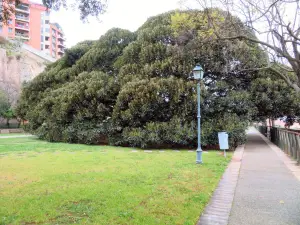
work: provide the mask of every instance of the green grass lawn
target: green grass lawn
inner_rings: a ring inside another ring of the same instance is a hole
[[[133,148],[128,148],[105,146],[90,146],[73,144],[53,143],[44,142],[32,137],[14,138],[0,139],[0,224],[88,224],[106,225],[125,224],[147,225],[170,224],[194,225],[209,199],[231,157],[231,153],[225,160],[216,150],[203,155],[204,165],[195,165],[195,152],[182,151],[178,152],[171,151],[146,153],[142,151],[132,152]]]

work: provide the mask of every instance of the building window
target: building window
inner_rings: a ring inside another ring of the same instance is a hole
[[[50,29],[49,28],[45,28],[45,32],[49,33],[50,31]]]
[[[44,30],[45,29],[41,28],[41,32],[43,35]]]
[[[8,28],[8,32],[11,33],[13,32],[13,29],[12,28]]]
[[[10,19],[8,21],[9,26],[10,25],[14,22]]]
[[[45,24],[49,24],[49,20],[45,20]]]
[[[3,28],[1,24],[0,26],[0,31],[1,33]]]
[[[46,11],[46,16],[50,16],[50,11]]]
[[[41,50],[43,50],[43,44],[41,44]]]
[[[44,37],[42,35],[41,37],[41,42],[45,41],[44,40]]]

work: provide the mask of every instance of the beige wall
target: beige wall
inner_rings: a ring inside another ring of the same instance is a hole
[[[13,56],[8,56],[5,49],[0,49],[0,86],[9,94],[11,101],[15,104],[20,92],[23,81],[28,81],[32,79],[36,76],[43,71],[46,65],[46,61],[35,55],[25,50],[21,50],[20,54]]]

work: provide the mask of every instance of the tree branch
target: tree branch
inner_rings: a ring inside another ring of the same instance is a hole
[[[296,84],[291,81],[289,77],[286,76],[282,73],[274,68],[270,66],[268,66],[266,67],[254,68],[239,70],[239,74],[240,72],[253,71],[261,71],[266,70],[266,71],[268,70],[272,72],[280,77],[290,86],[297,92],[300,92],[300,87]]]
[[[245,35],[240,35],[229,37],[222,37],[217,34],[216,34],[219,39],[228,40],[238,39],[242,39],[250,41],[256,43],[266,46],[271,49],[280,54],[284,57],[288,59],[290,61],[296,62],[300,63],[300,60],[294,58],[290,56],[285,54],[281,49],[277,47],[267,43],[268,42],[261,41],[257,39],[251,38]]]
[[[296,36],[289,26],[290,26],[290,22],[287,27],[287,30],[290,36],[292,36],[295,40],[300,41],[300,38]]]

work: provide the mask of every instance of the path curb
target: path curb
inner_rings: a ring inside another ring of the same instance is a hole
[[[240,168],[244,150],[244,145],[237,147],[234,153],[232,159],[224,173],[216,189],[213,194],[209,203],[206,207],[199,220],[197,225],[227,225],[229,218],[234,197],[234,195],[238,179]]]
[[[0,139],[17,138],[29,137],[33,137],[36,135],[12,135],[10,136],[0,136]]]

